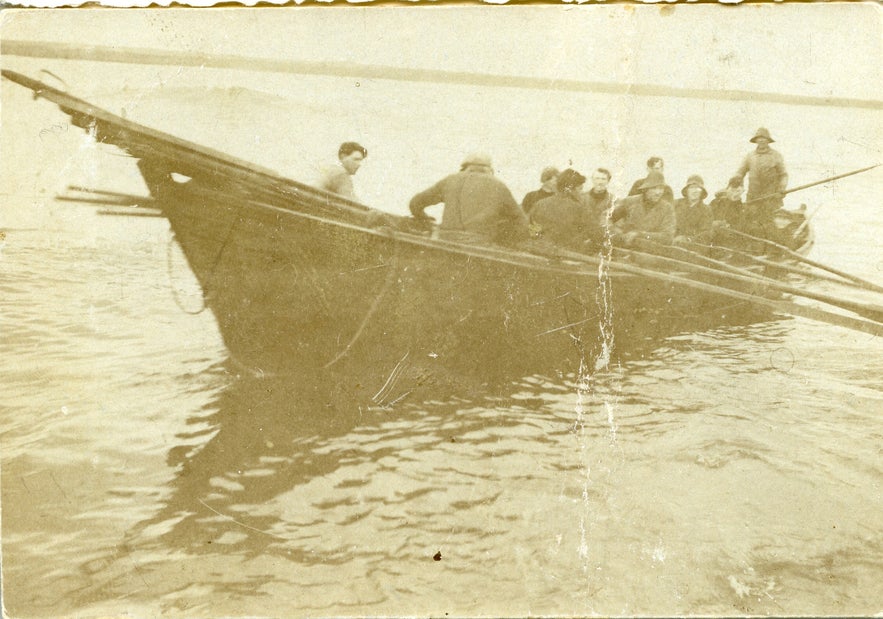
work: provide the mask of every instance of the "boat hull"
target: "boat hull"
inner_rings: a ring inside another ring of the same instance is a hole
[[[167,174],[150,179],[153,191],[199,281],[232,359],[256,372],[311,372],[332,370],[361,376],[367,367],[380,371],[370,387],[404,363],[421,375],[411,379],[436,380],[448,375],[494,376],[527,374],[551,369],[590,369],[615,347],[621,348],[689,328],[745,318],[739,302],[660,281],[606,271],[598,266],[549,260],[508,250],[447,243],[388,229],[357,225],[302,212],[296,204],[267,203],[232,188],[204,187],[196,179],[184,184],[170,182]]]

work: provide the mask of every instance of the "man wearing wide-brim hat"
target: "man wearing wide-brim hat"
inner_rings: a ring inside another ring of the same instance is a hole
[[[664,197],[666,182],[661,172],[651,171],[639,187],[642,194],[625,198],[617,202],[612,214],[613,230],[612,240],[616,244],[628,246],[637,245],[644,241],[671,245],[676,231],[676,219],[672,203]]]
[[[703,178],[698,175],[690,175],[681,192],[683,197],[677,200],[674,205],[676,221],[675,244],[682,244],[697,243],[706,244],[712,240],[713,228],[713,214],[711,208],[704,202],[709,193],[705,188]]]
[[[517,203],[506,185],[494,176],[491,158],[487,154],[475,153],[467,156],[462,162],[460,171],[444,178],[431,187],[415,195],[408,204],[412,215],[419,221],[433,221],[424,211],[427,207],[444,202],[440,231],[443,237],[468,242],[510,242],[528,238],[527,217]]]
[[[771,222],[773,215],[783,204],[782,199],[788,183],[788,176],[782,155],[769,146],[774,141],[768,129],[760,127],[749,141],[756,144],[756,149],[747,155],[735,175],[742,179],[748,173],[748,191],[746,199],[750,218],[756,219],[755,223],[763,227]]]

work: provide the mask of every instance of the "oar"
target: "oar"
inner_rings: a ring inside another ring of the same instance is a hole
[[[684,269],[738,284],[751,284],[758,287],[765,292],[778,292],[806,298],[844,309],[866,317],[872,320],[883,323],[883,306],[842,299],[828,295],[800,289],[769,278],[754,274],[748,275],[733,273],[663,256],[659,254],[628,250],[628,254],[646,260],[655,261],[667,267]],[[666,246],[658,248],[662,251],[672,249]]]
[[[762,266],[800,275],[806,277],[821,281],[825,281],[839,285],[868,291],[867,287],[841,278],[811,271],[806,268],[801,268],[784,263],[765,259],[747,252],[741,251],[730,247],[700,244],[700,243],[691,242],[687,244],[696,250],[722,250],[749,260],[757,264]]]
[[[883,292],[883,287],[853,275],[844,272],[824,264],[807,258],[782,245],[769,240],[747,234],[731,228],[722,228],[725,232],[731,234],[769,246],[783,252],[798,261],[835,274],[843,278],[851,281],[863,288],[879,292]]]
[[[787,301],[773,299],[676,275],[661,272],[612,260],[608,265],[612,271],[637,275],[671,283],[740,300],[752,304],[765,306],[781,313],[807,318],[855,330],[875,336],[883,336],[883,324],[876,321],[861,319]],[[558,249],[557,254],[563,258],[595,264],[600,262],[597,258],[570,251]]]
[[[782,196],[819,185],[836,180],[864,172],[880,166],[882,164],[877,164],[864,168],[841,174],[786,190],[787,191],[773,193],[749,200],[745,202],[746,205],[776,197]]]

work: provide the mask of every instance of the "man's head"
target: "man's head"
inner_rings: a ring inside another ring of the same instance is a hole
[[[593,192],[600,194],[607,190],[611,177],[610,171],[604,168],[597,168],[592,174],[591,179],[593,188],[592,189]]]
[[[356,142],[345,142],[339,147],[338,156],[341,164],[350,175],[354,175],[361,165],[363,160],[367,157],[367,149]]]
[[[543,189],[550,192],[554,192],[557,186],[557,180],[560,174],[558,169],[550,166],[543,169],[541,173],[540,179]]]
[[[566,169],[558,176],[557,187],[559,192],[580,192],[587,178],[573,169]]]
[[[726,189],[725,190],[727,198],[733,201],[740,201],[744,190],[742,177],[734,176],[729,181]]]
[[[644,196],[645,202],[652,204],[657,203],[665,192],[665,182],[663,174],[657,171],[651,171],[641,185],[640,188]]]
[[[765,128],[762,127],[757,129],[754,136],[749,141],[756,144],[761,151],[765,149],[774,141],[771,136],[769,131]]]
[[[687,198],[690,203],[697,202],[706,198],[708,194],[704,186],[704,182],[701,176],[697,175],[691,175],[688,179],[682,191],[682,195]]]
[[[472,153],[465,158],[461,164],[461,171],[466,171],[483,173],[488,174],[493,174],[493,168],[492,161],[489,155],[482,153]]]
[[[664,160],[660,157],[653,156],[648,159],[646,164],[648,172],[657,171],[655,172],[663,173],[664,169]]]

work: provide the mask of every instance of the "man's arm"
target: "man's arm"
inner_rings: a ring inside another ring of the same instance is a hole
[[[749,154],[743,159],[742,163],[735,173],[739,178],[743,178],[748,172],[750,168],[750,164],[751,154]]]
[[[430,206],[443,202],[443,181],[440,181],[428,189],[421,192],[412,197],[409,204],[411,215],[417,219],[428,219],[428,216],[424,213],[424,209]]]
[[[776,168],[779,175],[779,191],[783,193],[787,190],[788,182],[788,176],[787,171],[785,167],[784,160],[781,154],[777,153],[776,162]]]

